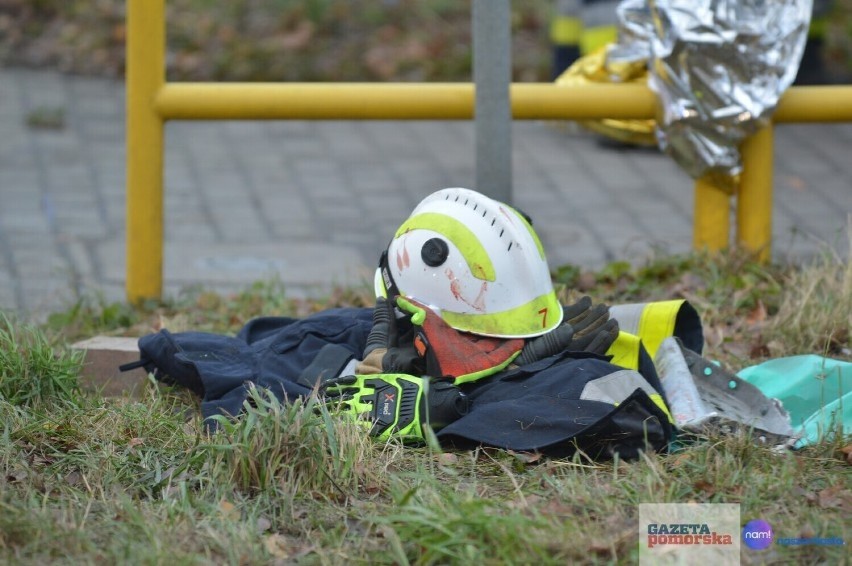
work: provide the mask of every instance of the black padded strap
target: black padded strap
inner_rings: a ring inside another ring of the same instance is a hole
[[[312,389],[316,386],[317,382],[321,383],[326,380],[338,377],[345,367],[354,357],[351,351],[347,348],[341,345],[335,344],[326,344],[319,351],[313,360],[301,373],[297,381],[301,384]]]
[[[150,361],[146,359],[141,359],[136,361],[123,364],[119,366],[119,371],[124,372],[143,367]]]

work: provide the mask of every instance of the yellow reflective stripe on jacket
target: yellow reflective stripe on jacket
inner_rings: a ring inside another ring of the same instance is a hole
[[[649,303],[643,311],[639,323],[638,334],[652,358],[656,355],[657,350],[664,339],[673,335],[677,316],[685,300],[682,299]]]
[[[619,331],[619,335],[607,351],[607,355],[612,356],[611,363],[624,368],[638,370],[638,364],[641,341],[639,337],[624,331]]]
[[[673,424],[675,422],[673,417],[668,407],[664,401],[661,394],[656,393],[649,396],[652,401],[656,405],[665,413],[669,422]]]
[[[638,371],[622,370],[614,373],[591,380],[587,383],[582,392],[580,398],[586,400],[593,400],[612,404],[614,406],[618,406],[637,389],[643,390],[657,407],[663,412],[670,423],[675,421],[662,397]]]
[[[629,369],[638,371],[640,349],[642,346],[642,341],[638,336],[622,331],[620,331],[616,340],[607,351],[607,355],[612,356],[611,363],[615,365]],[[649,394],[649,398],[665,413],[670,423],[675,423],[672,415],[661,394],[657,393]]]
[[[649,354],[653,358],[663,340],[668,337],[673,336],[678,314],[685,303],[683,299],[624,305],[617,305],[610,308],[611,316],[619,322],[619,327],[622,331],[639,336]]]

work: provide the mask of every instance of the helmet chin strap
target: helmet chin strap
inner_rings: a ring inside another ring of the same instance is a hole
[[[379,268],[383,284],[385,288],[388,298],[400,295],[399,290],[390,272],[388,261],[388,251],[386,250],[381,253],[379,264]]]

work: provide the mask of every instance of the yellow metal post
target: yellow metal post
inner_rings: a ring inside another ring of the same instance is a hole
[[[156,95],[156,109],[163,119],[214,120],[244,119],[355,120],[467,120],[473,118],[474,86],[469,83],[203,83],[182,82],[165,84]],[[647,86],[635,84],[589,84],[578,88],[548,83],[512,83],[510,89],[513,118],[520,120],[643,119],[654,118],[657,104],[655,95]],[[852,121],[852,86],[791,87],[781,98],[773,122],[829,122]]]
[[[473,118],[474,88],[472,83],[241,83],[202,83],[181,82],[166,84],[157,95],[156,104],[157,112],[166,119],[294,119],[307,120],[344,119],[363,120],[386,119],[469,119]]]
[[[773,123],[790,122],[833,122],[852,121],[852,85],[822,85],[820,86],[795,86],[786,91],[779,100],[776,111],[773,116]]]
[[[761,129],[742,144],[741,151],[743,163],[743,170],[737,200],[737,245],[755,253],[759,262],[767,262],[771,257],[773,186],[773,128],[771,124]]]
[[[729,193],[715,185],[705,177],[695,181],[694,204],[693,247],[697,250],[705,249],[712,252],[721,251],[729,246],[730,220],[730,205],[731,197]]]
[[[158,92],[165,82],[165,19],[164,0],[128,0],[127,13],[127,48],[126,97],[127,133],[126,256],[126,291],[129,302],[136,303],[149,298],[160,298],[162,291],[163,235],[163,119],[158,115],[154,102]]]
[[[199,120],[217,119],[382,120],[468,120],[474,117],[474,85],[469,83],[206,83],[181,82],[165,84],[157,94],[156,109],[164,119]],[[585,85],[580,88],[560,86],[549,83],[515,83],[509,86],[513,119],[646,119],[654,117],[656,105],[654,93],[644,85],[622,84]]]

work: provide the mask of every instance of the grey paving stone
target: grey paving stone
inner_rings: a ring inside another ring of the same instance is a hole
[[[0,312],[16,312],[22,308],[22,307],[17,304],[17,300],[9,282],[4,284],[0,285]]]
[[[188,285],[200,282],[211,285],[238,285],[275,276],[288,286],[305,290],[327,288],[329,281],[343,281],[363,275],[364,268],[357,250],[349,246],[312,243],[303,243],[298,245],[286,246],[276,243],[244,245],[234,244],[219,244],[215,247],[191,244],[166,246],[164,253],[164,281],[174,285]],[[113,283],[124,281],[124,262],[114,262],[109,259],[123,256],[123,247],[119,249],[120,243],[106,243],[96,249],[105,267],[105,279]]]
[[[292,294],[304,296],[326,290],[334,283],[369,281],[379,251],[421,198],[448,185],[475,188],[475,131],[470,121],[319,121],[170,122],[165,128],[165,289],[171,293],[195,284],[236,292],[258,278],[280,277]],[[0,69],[0,206],[0,307],[40,311],[92,291],[114,300],[124,299],[126,202],[124,88],[118,81],[65,76],[50,72]],[[594,269],[614,260],[642,261],[660,248],[679,253],[691,248],[694,182],[669,158],[656,151],[602,148],[593,137],[571,123],[520,121],[512,124],[515,203],[533,216],[552,265],[570,263]],[[826,241],[848,257],[848,234],[852,204],[852,124],[797,124],[776,126],[775,145],[774,258],[805,260],[817,254]],[[26,114],[40,107],[63,107],[67,124],[60,131],[27,128]]]

